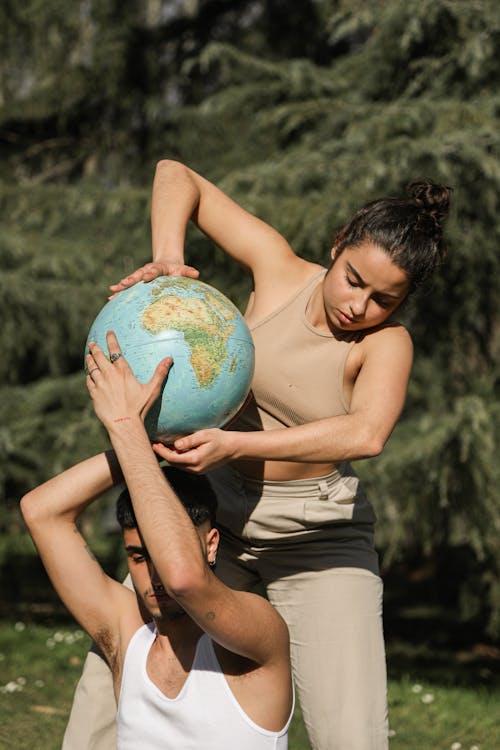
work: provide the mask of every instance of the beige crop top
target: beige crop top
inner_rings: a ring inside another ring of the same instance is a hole
[[[231,430],[247,431],[294,426],[310,422],[322,418],[346,414],[350,408],[343,394],[344,368],[347,356],[355,341],[338,340],[332,334],[316,330],[308,322],[305,314],[309,299],[326,274],[326,268],[310,279],[307,284],[282,306],[254,326],[250,328],[255,346],[255,370],[252,385],[252,396],[248,404],[229,426]]]

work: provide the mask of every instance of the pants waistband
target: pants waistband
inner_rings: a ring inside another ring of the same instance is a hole
[[[214,471],[220,475],[224,474],[230,483],[249,493],[270,496],[275,495],[302,496],[324,498],[330,497],[336,490],[340,490],[347,483],[351,486],[353,481],[358,485],[358,479],[350,464],[344,463],[328,474],[316,477],[290,480],[273,480],[259,479],[246,476],[233,467],[227,465]]]

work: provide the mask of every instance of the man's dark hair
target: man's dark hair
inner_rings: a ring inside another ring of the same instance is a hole
[[[178,497],[195,526],[199,526],[206,521],[209,520],[212,527],[214,527],[217,501],[215,494],[207,478],[202,475],[195,475],[169,466],[162,468],[164,475]],[[118,498],[116,505],[116,518],[122,530],[136,528],[138,527],[129,492],[126,487]]]

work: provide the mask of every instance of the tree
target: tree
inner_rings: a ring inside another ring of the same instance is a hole
[[[386,565],[403,557],[432,557],[436,564],[462,546],[472,554],[474,575],[461,588],[464,617],[478,611],[480,597],[488,597],[491,632],[500,632],[500,557],[494,536],[499,524],[498,475],[495,447],[498,438],[499,384],[499,212],[500,10],[493,0],[356,1],[330,0],[294,4],[272,1],[174,3],[86,2],[66,7],[53,0],[43,7],[34,1],[5,15],[4,62],[0,75],[3,104],[0,127],[3,134],[1,202],[6,221],[0,251],[6,270],[3,293],[5,403],[12,404],[20,393],[33,394],[29,422],[47,413],[43,378],[52,376],[59,396],[51,413],[63,425],[89,424],[81,394],[68,401],[62,394],[74,394],[87,327],[104,300],[105,285],[148,257],[148,192],[155,160],[165,156],[179,158],[221,184],[234,198],[281,230],[300,254],[324,262],[336,232],[356,207],[372,198],[401,192],[412,178],[425,175],[454,187],[453,210],[448,226],[449,257],[428,292],[409,303],[403,313],[415,340],[417,357],[404,417],[382,457],[359,465],[372,490],[380,520]],[[193,230],[188,243],[188,259],[203,270],[205,278],[242,303],[246,287],[209,243]],[[0,464],[8,498],[20,495],[24,479],[15,461],[28,447],[27,433],[15,428],[18,411],[6,409],[9,445]],[[26,476],[36,482],[58,462],[53,443]],[[68,440],[68,462],[79,447]]]

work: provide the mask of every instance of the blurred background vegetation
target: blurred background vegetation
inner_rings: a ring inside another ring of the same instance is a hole
[[[497,451],[499,427],[500,135],[500,6],[493,0],[234,0],[25,0],[0,3],[0,200],[2,223],[0,242],[1,397],[0,402],[0,568],[3,577],[2,604],[18,607],[31,577],[20,563],[30,551],[18,513],[18,501],[24,492],[70,464],[107,444],[89,404],[82,372],[83,347],[90,324],[106,300],[108,285],[150,258],[149,197],[155,163],[164,156],[182,160],[217,183],[239,202],[283,232],[299,255],[324,263],[336,232],[362,202],[401,192],[414,177],[428,177],[453,187],[453,211],[447,227],[449,255],[430,288],[408,304],[402,314],[415,340],[416,360],[405,412],[382,457],[356,466],[368,484],[380,520],[378,540],[386,581],[388,617],[404,594],[412,624],[419,609],[447,611],[450,631],[462,628],[491,643],[500,635],[500,472]],[[244,277],[195,229],[188,236],[186,260],[200,269],[203,277],[242,306],[248,288]]]

